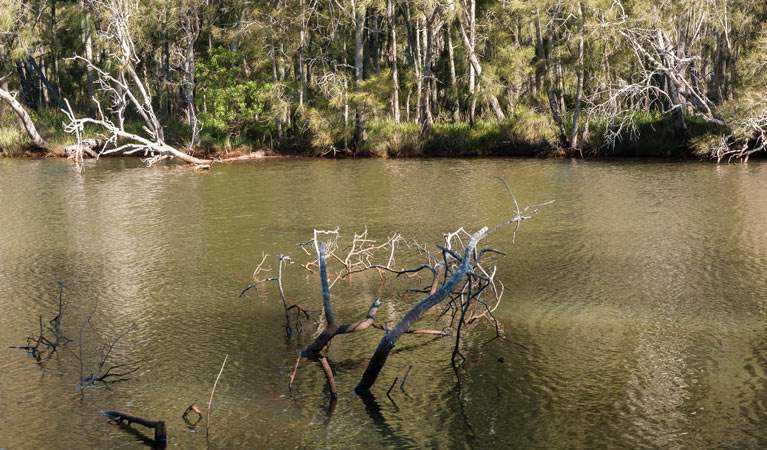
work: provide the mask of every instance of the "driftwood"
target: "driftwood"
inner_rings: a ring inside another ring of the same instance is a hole
[[[98,139],[90,138],[81,140],[79,143],[68,146],[63,149],[66,153],[69,159],[74,159],[79,157],[83,152],[92,158],[99,158],[99,152],[102,148],[104,144],[102,140]]]
[[[164,421],[155,421],[118,411],[104,411],[103,414],[110,418],[110,422],[114,422],[121,423],[125,420],[128,425],[135,423],[154,429],[154,442],[159,445],[164,447],[167,441],[166,427]]]

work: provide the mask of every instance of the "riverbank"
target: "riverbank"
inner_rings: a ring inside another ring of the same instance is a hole
[[[588,131],[579,130],[580,144],[577,150],[565,149],[558,146],[558,130],[548,116],[528,109],[523,109],[514,116],[503,121],[479,121],[473,129],[466,123],[434,123],[432,137],[422,139],[420,123],[412,122],[395,123],[381,120],[369,120],[366,129],[367,137],[364,147],[354,156],[389,158],[412,157],[479,157],[502,156],[527,157],[652,157],[703,158],[711,156],[708,144],[724,132],[695,117],[687,117],[688,135],[676,136],[669,119],[660,115],[636,117],[636,130],[623,133],[610,147],[604,139],[604,121],[592,120]],[[333,145],[315,146],[309,132],[288,134],[278,143],[271,134],[232,137],[211,134],[203,130],[200,143],[193,155],[200,157],[229,157],[261,151],[266,155],[339,157],[353,155],[344,148],[344,142],[351,142],[351,136],[335,137]],[[5,111],[0,112],[0,156],[21,157],[67,157],[64,148],[75,143],[74,137],[64,132],[61,125],[66,117],[58,111],[41,109],[33,113],[33,120],[51,148],[47,153],[31,148],[28,137],[14,116]],[[166,142],[178,148],[188,148],[189,128],[179,121],[169,121],[165,127]],[[140,134],[141,122],[128,123],[127,128]],[[97,136],[98,129],[85,129],[86,137]]]

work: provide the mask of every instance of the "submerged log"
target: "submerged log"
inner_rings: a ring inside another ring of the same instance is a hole
[[[156,444],[165,445],[167,441],[167,437],[165,423],[164,421],[154,421],[122,412],[116,411],[104,411],[103,414],[110,418],[110,421],[121,423],[126,420],[129,425],[136,423],[155,430],[154,440]]]

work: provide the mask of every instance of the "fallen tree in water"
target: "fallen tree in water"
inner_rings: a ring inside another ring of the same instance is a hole
[[[320,326],[313,342],[299,352],[289,383],[291,393],[299,364],[303,356],[319,360],[327,377],[333,399],[337,395],[333,374],[322,352],[336,336],[374,329],[384,330],[384,334],[355,390],[358,394],[369,391],[379,376],[397,341],[405,334],[422,334],[442,337],[450,335],[455,339],[451,359],[454,367],[460,366],[466,359],[461,350],[461,337],[467,327],[483,319],[494,328],[495,336],[489,340],[504,339],[501,328],[493,313],[500,304],[504,291],[502,282],[496,277],[497,268],[491,263],[487,264],[482,260],[487,254],[506,255],[498,249],[479,247],[479,243],[488,236],[509,225],[514,225],[513,238],[521,221],[532,218],[538,207],[552,203],[548,202],[520,209],[511,190],[506,186],[514,206],[512,217],[491,228],[485,227],[473,233],[468,233],[462,228],[444,235],[444,244],[436,246],[440,253],[434,255],[416,243],[407,245],[426,261],[415,268],[395,268],[395,244],[404,240],[398,233],[379,244],[367,237],[367,231],[355,235],[351,243],[343,249],[349,253],[340,256],[339,230],[315,230],[313,239],[298,245],[308,254],[305,247],[312,245],[317,258],[301,265],[312,274],[319,272],[325,325]],[[381,278],[406,276],[421,279],[421,273],[431,273],[428,286],[410,291],[427,295],[414,306],[392,327],[376,323],[375,316],[382,303],[378,297],[371,304],[363,320],[352,324],[340,325],[336,322],[332,306],[330,289],[339,280],[349,280],[352,275],[367,271],[376,271]],[[438,319],[449,322],[440,330],[412,330],[413,325],[428,311],[441,305],[436,311]],[[277,279],[259,280],[247,287],[243,293],[270,280],[280,280],[280,290],[289,327],[290,320],[282,286],[282,264]],[[386,264],[375,264],[376,255],[386,255]],[[328,261],[336,261],[339,265],[334,274],[328,267]],[[286,256],[281,255],[280,265]]]

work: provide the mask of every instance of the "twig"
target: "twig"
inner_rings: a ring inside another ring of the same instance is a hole
[[[302,356],[302,352],[298,352],[298,356],[292,373],[290,377],[289,384],[289,390],[292,395],[293,392],[293,384],[299,365]]]
[[[400,391],[401,389],[404,393],[404,386],[409,373],[413,366],[411,365],[410,364],[406,372],[400,385]]]
[[[211,410],[212,403],[217,384],[224,369],[224,367],[228,358],[228,354],[227,354],[222,364],[221,368],[215,381],[212,389],[208,404],[206,416],[206,437],[209,437],[210,414]]]

